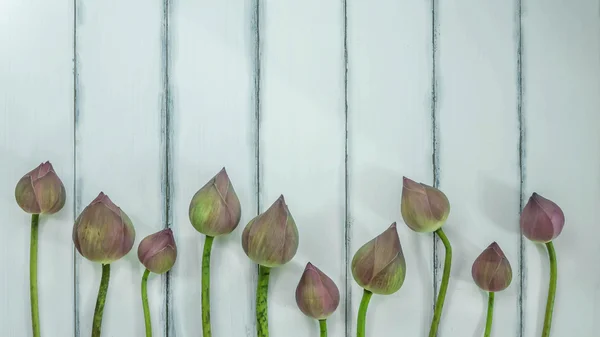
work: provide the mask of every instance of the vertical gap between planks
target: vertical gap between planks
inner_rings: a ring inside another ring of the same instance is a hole
[[[523,57],[522,12],[522,0],[516,0],[516,12],[515,25],[516,35],[517,77],[517,110],[519,134],[518,150],[519,152],[519,214],[524,207],[525,193],[525,181],[526,177],[525,162],[525,139],[526,133],[524,116],[523,111],[523,75],[522,71],[523,65]],[[519,234],[519,276],[518,299],[518,328],[517,337],[523,337],[525,325],[524,320],[525,314],[523,305],[525,301],[526,286],[525,249],[523,236]]]
[[[438,6],[438,0],[431,0],[431,20],[432,24],[431,29],[432,62],[431,83],[431,104],[432,136],[432,160],[433,182],[434,187],[439,188],[440,182],[440,136],[438,114],[438,106],[437,102],[438,90],[438,39],[439,29],[437,8]],[[440,275],[439,254],[439,239],[436,234],[433,234],[433,291],[434,293],[432,306],[434,309],[438,290],[438,279]]]
[[[252,14],[251,20],[253,35],[253,48],[251,56],[253,64],[253,93],[254,127],[254,136],[255,174],[254,181],[256,197],[256,215],[261,214],[261,193],[262,189],[261,182],[261,168],[260,151],[261,135],[260,131],[261,123],[261,51],[260,24],[260,0],[253,0]],[[247,331],[247,336],[253,336],[256,332],[256,326],[252,324],[253,331]],[[254,277],[257,283],[259,269],[258,265],[256,265]],[[255,303],[250,301],[251,305],[250,312],[255,314]]]
[[[172,140],[172,100],[170,84],[170,78],[171,62],[170,55],[171,39],[169,27],[170,19],[170,0],[163,0],[163,11],[161,35],[161,74],[162,80],[161,132],[161,172],[162,216],[163,228],[170,228],[172,225],[172,197],[173,185]],[[172,274],[169,270],[162,278],[162,286],[165,293],[163,311],[164,309],[164,336],[169,337],[175,337],[175,329],[173,325],[172,300],[171,280]]]
[[[73,198],[73,224],[77,218],[81,203],[81,198],[80,187],[78,183],[78,150],[77,146],[78,134],[79,110],[78,90],[79,86],[78,71],[77,42],[77,18],[78,0],[73,0],[73,53],[72,57],[73,65],[73,149],[73,188],[72,192]],[[73,302],[74,318],[73,325],[74,337],[80,337],[79,296],[79,279],[78,252],[73,244],[72,250],[73,276]]]
[[[343,0],[343,46],[344,68],[344,121],[345,125],[344,156],[344,165],[345,183],[344,187],[345,207],[344,232],[344,280],[345,306],[344,310],[345,330],[345,336],[350,336],[351,332],[352,316],[352,283],[350,269],[351,239],[351,227],[349,203],[349,173],[348,156],[349,151],[348,113],[349,109],[348,100],[348,75],[349,71],[348,64],[349,57],[348,52],[348,19],[347,0]]]

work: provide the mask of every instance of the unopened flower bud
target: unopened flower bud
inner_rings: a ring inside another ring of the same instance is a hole
[[[472,268],[472,276],[477,286],[483,290],[490,292],[497,292],[506,289],[510,284],[512,280],[512,270],[509,262],[505,255],[497,243],[493,242],[480,254],[474,262]]]
[[[394,293],[400,289],[405,279],[406,267],[405,259],[397,232],[395,221],[388,229],[361,247],[354,255],[351,265],[352,273],[355,280],[361,287],[376,294],[388,295]]]
[[[240,202],[224,167],[220,172],[209,181],[193,196],[189,208],[189,217],[192,224],[196,230],[203,234],[210,236],[216,236],[230,233],[238,226],[241,216],[241,209]]]
[[[340,295],[339,290],[332,280],[320,270],[309,262],[306,266],[303,274],[296,289],[296,302],[300,310],[306,315],[315,319],[320,320],[327,319],[337,308],[340,301]]]
[[[43,163],[22,177],[17,184],[15,190],[15,197],[18,204],[25,212],[32,214],[53,214],[61,210],[65,204],[66,198],[66,192],[62,182],[55,172],[50,162]]]
[[[258,264],[267,267],[276,267],[284,264],[288,262],[293,258],[297,251],[299,242],[299,234],[294,220],[285,202],[282,194],[267,210],[250,221],[246,226],[242,234],[242,246],[247,256],[252,260]]]
[[[162,274],[170,270],[176,261],[177,254],[177,250],[172,230],[168,228],[143,238],[138,247],[138,257],[141,263],[150,271],[157,274]]]
[[[133,246],[135,238],[135,230],[129,217],[118,207],[110,200],[108,196],[101,192],[83,211],[76,220],[73,229],[73,241],[78,252],[90,261],[108,264],[121,258],[127,254]]]
[[[403,177],[403,185],[401,207],[401,213],[404,221],[411,230],[418,232],[433,232],[442,227],[448,217],[450,210],[450,204],[445,194],[438,189],[421,183],[418,183],[408,178]]]
[[[520,220],[520,224],[523,235],[533,242],[546,243],[552,241],[562,232],[565,222],[565,217],[561,208],[555,203],[550,200],[543,197],[536,193],[533,193],[521,214]]]

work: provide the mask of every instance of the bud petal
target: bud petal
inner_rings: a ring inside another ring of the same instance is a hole
[[[17,184],[15,190],[15,197],[18,204],[25,212],[33,214],[53,214],[59,211],[64,207],[66,199],[66,192],[62,182],[55,172],[51,163],[47,161],[41,164],[21,178]]]
[[[123,257],[130,251],[133,246],[135,238],[135,230],[131,221],[127,215],[108,198],[102,191],[83,211],[76,220],[73,229],[73,241],[80,254],[91,261],[106,264],[113,262]]]
[[[304,314],[315,319],[320,320],[328,318],[338,307],[340,300],[340,294],[338,288],[332,280],[320,270],[310,263],[308,263],[296,289],[296,301],[299,308]]]
[[[520,221],[520,226],[525,237],[534,242],[546,243],[555,239],[562,232],[565,221],[565,217],[561,208],[555,203],[550,200],[543,197],[536,193],[533,193],[521,214]]]
[[[162,274],[170,270],[176,261],[177,253],[176,244],[174,239],[172,230],[168,228],[143,238],[138,247],[138,257],[141,263],[150,271],[157,274]]]
[[[285,202],[282,194],[267,210],[250,221],[246,226],[242,234],[242,245],[245,252],[248,257],[258,264],[267,267],[276,267],[284,264],[288,262],[293,258],[297,251],[299,242],[299,234],[294,220]]]
[[[194,196],[191,201],[189,208],[189,217],[192,224],[196,230],[203,234],[211,236],[216,236],[230,233],[238,226],[241,216],[241,205],[226,171],[224,168],[202,187]]]
[[[512,280],[512,270],[509,262],[505,255],[496,242],[493,242],[480,254],[474,262],[472,268],[472,276],[476,284],[483,290],[490,292],[495,292],[504,290],[509,286]]]
[[[351,266],[354,279],[363,288],[377,294],[387,295],[392,294],[400,289],[405,279],[406,265],[405,260],[398,235],[395,221],[388,229],[361,247],[354,255]]]
[[[421,183],[418,183],[408,178],[403,177],[403,185],[401,207],[401,211],[404,221],[411,230],[418,232],[433,232],[442,227],[448,217],[450,209],[450,204],[445,194],[438,189]]]

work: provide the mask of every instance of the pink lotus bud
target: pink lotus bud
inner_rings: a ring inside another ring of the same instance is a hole
[[[290,261],[295,255],[297,251],[299,242],[299,234],[294,220],[285,202],[282,194],[267,210],[250,221],[246,226],[242,234],[242,245],[245,252],[248,257],[258,264],[267,267],[276,267],[284,264]]]
[[[141,263],[150,271],[157,274],[162,274],[170,270],[176,261],[177,253],[177,249],[172,230],[168,228],[143,238],[138,247],[138,257]]]
[[[108,198],[102,191],[83,211],[76,220],[73,229],[73,241],[78,252],[90,261],[108,264],[121,258],[127,254],[133,246],[135,238],[135,230],[131,221],[127,215]]]
[[[65,204],[66,198],[66,192],[62,182],[55,172],[50,162],[47,161],[28,173],[20,179],[15,188],[15,197],[18,204],[25,212],[32,214],[53,214],[61,210]]]
[[[303,274],[296,289],[296,302],[300,310],[306,315],[315,319],[320,320],[327,319],[338,307],[340,300],[340,294],[338,288],[332,280],[320,270],[309,262],[306,266]]]
[[[377,294],[387,295],[392,294],[400,289],[405,279],[406,265],[395,222],[388,229],[361,247],[354,255],[351,266],[353,276],[356,282],[363,288]]]
[[[562,232],[565,221],[564,213],[559,206],[550,200],[543,197],[536,193],[533,193],[521,214],[520,221],[520,226],[525,237],[534,242],[546,243],[552,241]]]
[[[442,227],[448,217],[450,210],[450,204],[445,194],[438,189],[412,180],[405,177],[403,177],[403,185],[401,207],[401,211],[404,221],[411,230],[418,232],[434,232]]]
[[[203,186],[192,198],[189,208],[189,217],[192,224],[196,230],[203,234],[210,236],[216,236],[230,233],[238,226],[241,216],[241,205],[224,167],[220,172]]]
[[[510,264],[505,255],[497,243],[493,242],[480,254],[474,262],[472,268],[472,276],[476,284],[483,290],[490,292],[496,292],[504,290],[509,286],[512,280],[512,270]]]

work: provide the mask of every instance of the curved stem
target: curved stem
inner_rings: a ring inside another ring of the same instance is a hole
[[[202,321],[203,337],[211,337],[210,303],[210,261],[212,245],[214,237],[207,235],[205,239],[204,249],[203,253],[202,262],[202,287],[201,291],[202,311]]]
[[[152,337],[151,317],[148,303],[147,282],[150,272],[147,268],[144,273],[142,278],[141,289],[142,302],[145,322],[146,337]]]
[[[550,263],[550,280],[547,300],[545,316],[544,324],[543,328],[542,337],[549,337],[551,328],[552,319],[555,297],[557,281],[557,262],[555,250],[552,242],[548,242],[546,245],[548,251]]]
[[[320,337],[327,337],[327,326],[326,319],[322,319],[324,320],[319,320],[320,330]]]
[[[40,329],[38,301],[37,271],[38,240],[39,224],[39,214],[32,214],[31,223],[30,253],[30,292],[31,310],[31,314],[33,337],[40,337]]]
[[[102,264],[102,272],[101,281],[98,294],[95,310],[93,321],[92,333],[92,337],[101,337],[101,332],[102,320],[105,302],[109,284],[110,274],[110,264]]]
[[[493,318],[493,313],[494,301],[495,293],[493,292],[489,292],[488,306],[487,313],[486,326],[485,330],[484,337],[490,337],[491,333],[492,324]]]
[[[256,302],[257,335],[257,337],[269,337],[268,328],[268,289],[270,272],[270,268],[263,266],[259,266],[259,272],[257,289]]]
[[[357,337],[365,337],[366,323],[366,315],[369,302],[372,296],[372,292],[368,290],[364,289],[363,296],[360,305],[358,314],[357,325]]]
[[[438,329],[441,318],[442,312],[443,307],[448,287],[449,280],[452,261],[452,249],[449,241],[442,229],[440,228],[435,232],[442,241],[445,247],[445,256],[443,274],[442,280],[438,296],[436,301],[434,314],[430,330],[429,337],[436,337]]]

